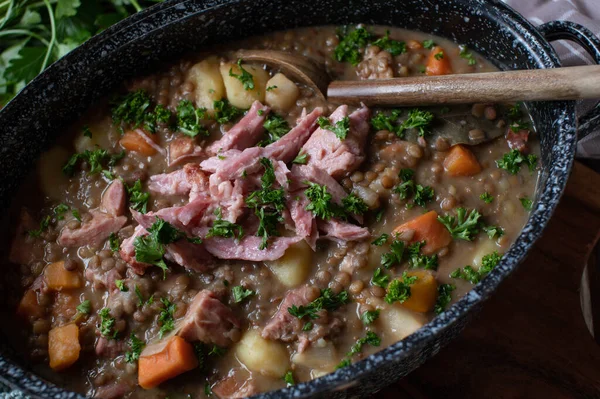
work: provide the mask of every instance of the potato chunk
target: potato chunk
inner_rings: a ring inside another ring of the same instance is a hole
[[[275,261],[265,263],[271,271],[283,285],[290,288],[295,287],[303,283],[311,270],[313,252],[309,245],[304,240],[290,246],[282,257]]]
[[[209,110],[214,110],[214,102],[222,99],[225,95],[225,88],[219,68],[219,62],[217,57],[210,57],[192,66],[188,72],[186,80],[193,83],[195,87],[194,91],[196,107],[203,107]]]
[[[496,242],[492,240],[484,239],[477,247],[473,254],[472,265],[474,269],[479,270],[482,264],[482,258],[487,255],[497,251],[499,247],[497,246]]]
[[[79,329],[77,325],[73,324],[70,324],[54,328],[48,333],[48,351],[50,366],[53,370],[58,371],[64,370],[77,361],[81,349],[79,341]]]
[[[277,112],[282,113],[287,111],[294,106],[299,96],[299,90],[295,83],[289,79],[282,73],[278,73],[270,79],[266,84],[266,88],[268,89],[265,94],[265,103]]]
[[[396,340],[401,340],[413,333],[427,323],[427,319],[425,315],[411,311],[399,305],[390,305],[377,298],[368,298],[367,303],[381,310],[378,322],[387,336],[391,336]]]
[[[235,353],[239,361],[252,372],[257,372],[265,376],[276,378],[282,378],[289,369],[289,354],[283,345],[278,342],[263,339],[257,330],[248,330],[236,346]]]
[[[253,102],[257,100],[264,103],[266,85],[269,75],[265,70],[253,65],[242,64],[242,68],[252,75],[252,80],[255,88],[246,90],[241,80],[234,76],[230,76],[230,71],[239,76],[242,72],[237,64],[231,63],[224,63],[220,65],[220,71],[224,84],[228,100],[233,106],[244,109],[250,108]]]
[[[336,349],[332,342],[330,342],[320,339],[303,352],[301,353],[295,353],[292,358],[292,362],[297,365],[305,367],[312,370],[318,370],[326,373],[334,371],[335,367],[339,362]]]

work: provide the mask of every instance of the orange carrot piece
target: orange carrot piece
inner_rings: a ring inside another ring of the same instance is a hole
[[[429,211],[397,227],[394,230],[392,234],[394,236],[408,230],[412,230],[414,234],[411,242],[427,241],[421,250],[425,255],[430,255],[449,245],[452,239],[450,234],[444,225],[437,220],[438,214],[434,211]]]
[[[151,146],[141,135],[142,134],[146,135],[146,133],[139,129],[134,130],[136,131],[127,131],[119,141],[120,145],[125,149],[129,151],[137,152],[142,155],[146,156],[150,156],[156,154],[156,149]],[[149,135],[146,136],[150,137]]]
[[[437,283],[435,278],[431,272],[424,270],[408,271],[407,276],[416,276],[417,280],[410,286],[411,292],[410,298],[400,305],[416,312],[425,313],[433,310],[436,302],[438,293],[437,290]]]
[[[47,266],[44,271],[44,277],[48,288],[52,290],[58,291],[70,289],[79,288],[82,286],[82,279],[77,271],[69,271],[64,268],[64,261],[58,261],[60,262],[55,262]]]
[[[444,160],[443,165],[446,172],[449,176],[472,176],[480,172],[482,168],[474,154],[467,148],[461,145],[453,146]]]
[[[145,389],[151,389],[168,380],[178,375],[198,367],[198,361],[192,345],[179,336],[172,336],[161,351],[145,356],[143,352],[139,359],[138,368],[138,381],[140,386]]]
[[[421,43],[415,40],[411,40],[413,39],[407,41],[407,47],[411,50],[415,50],[422,49],[423,47]]]
[[[25,319],[29,319],[31,317],[40,317],[44,314],[44,309],[39,305],[36,292],[30,289],[26,291],[19,304],[17,310],[17,315]]]
[[[51,368],[56,371],[60,371],[66,369],[77,361],[79,357],[81,348],[79,341],[79,329],[77,325],[73,324],[69,324],[60,327],[56,327],[51,330],[48,335],[48,351]]]
[[[428,57],[426,65],[426,74],[431,76],[451,74],[452,70],[449,57],[442,47],[436,46],[431,51]]]

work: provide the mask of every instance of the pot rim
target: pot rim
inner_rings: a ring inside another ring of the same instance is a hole
[[[433,343],[437,335],[448,329],[490,297],[498,287],[520,264],[533,244],[538,240],[555,210],[563,193],[573,164],[576,145],[576,128],[574,124],[565,124],[559,128],[565,141],[563,147],[564,157],[548,166],[548,179],[546,184],[538,193],[538,197],[549,197],[545,204],[537,203],[523,229],[501,261],[491,273],[454,304],[414,333],[403,339],[353,364],[321,377],[286,388],[259,394],[252,397],[266,399],[287,397],[302,398],[330,390],[342,389],[350,385],[358,378],[374,373],[383,364],[391,361],[398,362],[406,359],[415,352],[420,352]],[[47,77],[64,64],[69,63],[95,46],[109,39],[117,42],[121,33],[130,30],[140,23],[190,0],[167,0],[132,16],[107,29],[102,33],[92,38],[52,65],[27,85],[15,100],[25,97],[28,90]],[[500,0],[487,0],[484,5],[501,23],[519,32],[527,34],[529,53],[540,57],[538,65],[545,68],[560,66],[560,61],[554,49],[535,26]],[[58,397],[62,398],[85,399],[84,395],[62,388],[32,372],[0,353],[0,381],[35,398]],[[553,103],[555,107],[561,109],[560,118],[575,116],[575,101],[562,101]],[[200,12],[207,12],[214,8],[248,0],[222,0],[213,2]],[[1,113],[10,112],[17,102],[13,100],[7,104]],[[174,21],[158,26],[159,30]],[[439,346],[434,349],[435,354]]]

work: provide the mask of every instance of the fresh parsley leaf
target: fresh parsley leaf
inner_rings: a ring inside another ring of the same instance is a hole
[[[399,127],[398,123],[398,119],[402,111],[395,109],[388,115],[383,112],[377,112],[373,118],[371,118],[370,123],[373,128],[377,131],[386,130],[398,134]]]
[[[111,102],[112,108],[112,118],[114,123],[128,123],[134,128],[142,127],[147,131],[155,134],[158,123],[167,123],[170,118],[170,113],[161,105],[155,106],[151,112],[152,101],[146,91],[141,89],[128,93],[123,96],[114,98]]]
[[[391,39],[389,37],[390,32],[387,30],[385,36],[373,42],[372,45],[378,46],[381,49],[388,52],[393,56],[396,56],[406,52],[406,43],[402,41],[399,41]]]
[[[333,57],[339,62],[348,62],[355,66],[359,64],[362,59],[361,50],[365,48],[370,40],[372,39],[372,35],[364,27],[360,27],[348,33],[347,32],[338,32],[339,43],[334,50]]]
[[[351,364],[351,360],[347,358],[345,358],[336,366],[336,370],[339,369],[350,366]]]
[[[308,154],[303,152],[304,151],[300,151],[296,157],[292,162],[292,163],[297,164],[306,164],[308,161]]]
[[[337,204],[333,203],[331,194],[327,190],[326,186],[310,182],[304,182],[309,186],[305,191],[305,195],[310,201],[305,210],[311,211],[315,216],[325,220],[327,220],[333,217],[339,217],[341,213]]]
[[[390,253],[385,253],[381,255],[381,263],[384,268],[389,269],[394,266],[402,262],[405,246],[404,242],[399,240],[393,240],[390,246]]]
[[[453,238],[458,238],[469,241],[472,241],[475,235],[479,233],[481,225],[480,219],[482,215],[478,211],[474,209],[469,212],[464,208],[456,208],[456,217],[448,215],[441,217],[439,215],[437,219],[448,229]]]
[[[267,92],[271,91],[279,87],[275,85],[271,85],[273,86],[268,86],[266,89]]]
[[[422,42],[422,44],[425,49],[433,49],[436,45],[434,41],[432,40],[426,40]]]
[[[509,125],[510,129],[514,132],[516,133],[522,130],[530,130],[530,126],[528,122],[521,121],[517,120],[519,121],[515,121]]]
[[[500,261],[502,257],[497,251],[495,251],[483,257],[481,266],[479,270],[480,275],[486,275],[490,273],[497,265]]]
[[[115,284],[118,289],[122,292],[128,292],[129,290],[127,286],[125,285],[124,280],[115,280]]]
[[[76,209],[72,209],[71,211],[72,215],[76,220],[80,222],[82,221],[81,218],[79,211]]]
[[[263,125],[267,135],[267,138],[259,143],[262,147],[263,146],[270,144],[278,140],[289,132],[290,128],[288,122],[284,118],[277,114],[271,113],[266,119]]]
[[[504,235],[504,233],[503,229],[498,226],[484,226],[483,229],[486,233],[490,239],[495,239],[500,237]]]
[[[91,304],[90,300],[83,300],[76,308],[77,312],[80,314],[90,314],[91,310]]]
[[[103,308],[98,314],[100,317],[100,323],[99,328],[101,335],[110,339],[115,339],[118,334],[118,331],[113,331],[116,322],[115,318],[111,317],[109,308]]]
[[[459,56],[464,59],[467,60],[468,64],[469,65],[473,66],[477,63],[475,58],[472,52],[470,52],[466,46],[467,45],[459,45]]]
[[[213,101],[215,102],[213,103],[214,113],[214,119],[220,124],[225,124],[231,122],[243,114],[243,110],[238,108],[231,105],[227,99]]]
[[[209,136],[209,132],[201,123],[202,120],[207,119],[206,108],[195,108],[190,100],[182,100],[178,105],[176,110],[177,112],[177,129],[184,134],[192,138],[200,135],[205,136]]]
[[[416,242],[407,247],[408,260],[409,266],[413,268],[422,268],[428,270],[437,270],[438,266],[438,255],[433,255],[429,256],[421,254],[421,248],[426,244],[426,241]]]
[[[378,238],[371,242],[372,245],[380,246],[384,245],[387,241],[389,237],[389,235],[385,233],[382,233]]]
[[[454,271],[450,274],[450,277],[455,278],[459,278],[471,282],[472,284],[476,284],[484,278],[488,274],[492,271],[494,267],[498,264],[502,257],[496,250],[493,253],[486,255],[482,258],[481,266],[478,271],[471,266],[465,266],[463,269],[459,268]]]
[[[57,220],[62,220],[64,219],[64,215],[69,209],[69,207],[65,204],[62,203],[58,205],[53,209],[54,216],[55,216]]]
[[[326,310],[331,311],[335,310],[344,304],[348,303],[349,300],[347,291],[342,291],[337,295],[330,289],[328,288],[321,291],[321,295],[306,306],[299,306],[293,305],[287,309],[289,314],[300,319],[307,318],[312,320],[318,318],[317,313],[322,310]]]
[[[205,396],[212,396],[212,389],[210,383],[207,381],[206,380],[204,387],[204,392]]]
[[[287,386],[288,387],[295,385],[295,381],[294,379],[293,372],[291,371],[287,371],[283,378],[283,379]]]
[[[451,278],[459,278],[472,283],[475,284],[479,282],[481,278],[477,270],[475,270],[472,266],[468,265],[463,268],[459,268],[452,272],[450,275]]]
[[[120,242],[118,237],[115,233],[111,233],[108,240],[109,242],[109,248],[114,252],[118,252],[120,249]]]
[[[394,188],[393,191],[398,194],[401,199],[405,199],[409,198],[413,194],[415,190],[414,175],[414,171],[411,169],[400,169],[399,176],[402,182],[402,183]]]
[[[390,304],[397,302],[403,303],[410,298],[411,294],[411,290],[410,286],[416,282],[417,278],[416,276],[408,276],[406,272],[404,272],[401,278],[392,280],[387,288],[387,292],[384,298],[385,301]]]
[[[442,284],[438,286],[438,295],[434,309],[434,314],[441,314],[446,308],[451,301],[451,292],[457,288],[451,284]]]
[[[85,137],[92,138],[92,133],[89,127],[90,126],[84,125],[82,131],[83,129],[83,136]]]
[[[338,121],[333,125],[329,119],[321,116],[316,120],[321,128],[330,131],[336,135],[340,140],[344,140],[346,138],[350,128],[350,121],[348,116],[345,117]]]
[[[513,106],[509,108],[508,113],[508,118],[511,120],[516,120],[522,117],[522,113],[521,109],[522,105],[522,102],[518,102],[513,105]]]
[[[218,219],[213,222],[213,226],[209,230],[205,238],[216,237],[235,238],[240,239],[243,235],[243,230],[242,226],[222,219]]]
[[[385,210],[384,209],[380,209],[375,216],[375,220],[376,222],[380,222],[382,219],[385,212]]]
[[[129,363],[133,363],[138,360],[142,350],[145,346],[145,342],[136,337],[132,332],[130,338],[129,344],[130,350],[125,353],[125,361]]]
[[[385,288],[389,285],[390,277],[386,275],[382,268],[377,268],[374,273],[372,278],[371,281],[372,284],[380,287]]]
[[[434,198],[434,191],[432,187],[428,186],[424,186],[417,184],[415,187],[415,194],[413,200],[414,203],[420,206],[425,207],[427,203],[432,201]]]
[[[152,264],[162,269],[165,277],[168,268],[163,258],[166,250],[164,246],[185,237],[185,234],[178,230],[169,223],[157,217],[156,220],[148,230],[149,235],[136,237],[134,241],[135,255],[136,260],[139,262]]]
[[[437,52],[439,53],[434,54],[434,57],[436,60],[440,60],[444,58],[444,53],[441,51]]]
[[[377,320],[380,314],[380,310],[371,310],[364,312],[361,316],[361,321],[362,321],[364,325],[369,325],[376,321]]]
[[[523,207],[526,211],[532,211],[533,201],[527,197],[523,197],[519,199]]]
[[[418,135],[424,137],[428,132],[429,126],[433,120],[434,116],[431,112],[427,111],[423,111],[418,109],[411,109],[408,114],[408,118],[404,121],[402,123],[396,133],[398,137],[403,138],[405,130],[412,129],[418,130]]]
[[[363,347],[368,344],[372,346],[377,347],[381,345],[381,340],[379,336],[372,331],[368,331],[365,337],[361,338],[352,346],[350,350],[346,355],[345,359],[340,362],[336,367],[336,369],[346,367],[350,365],[352,356],[361,352]]]
[[[519,171],[522,165],[527,165],[530,171],[532,172],[536,169],[538,159],[536,155],[532,154],[526,156],[522,154],[519,150],[513,149],[508,153],[504,155],[502,159],[496,161],[497,167],[507,170],[510,174],[516,175]]]
[[[51,217],[52,216],[48,215],[42,219],[40,223],[40,227],[36,230],[32,230],[28,232],[29,236],[34,237],[40,237],[43,232],[47,230],[50,224],[51,220]]]
[[[129,201],[131,208],[137,211],[145,214],[147,211],[147,204],[150,198],[150,194],[143,191],[141,181],[137,180],[132,187],[126,186],[129,197]]]
[[[247,289],[241,286],[236,286],[232,288],[232,295],[235,303],[239,303],[243,301],[245,299],[251,296],[255,295],[255,293],[253,290]]]
[[[493,202],[494,198],[495,197],[490,194],[491,193],[485,192],[484,193],[480,195],[480,199],[486,203],[487,204],[489,204]]]
[[[352,193],[342,199],[342,205],[344,212],[348,214],[361,215],[368,211],[368,207],[362,199],[355,194]]]
[[[159,337],[161,338],[167,333],[174,329],[174,314],[176,310],[176,305],[166,298],[161,298],[160,300],[163,305],[163,309],[162,307],[159,314],[158,320],[160,324]]]
[[[237,63],[238,69],[239,67],[240,72],[239,74],[233,73],[233,68],[230,68],[229,72],[229,76],[234,77],[242,83],[244,90],[248,91],[249,90],[253,90],[255,87],[253,76],[247,70],[243,68],[241,59],[238,59]]]

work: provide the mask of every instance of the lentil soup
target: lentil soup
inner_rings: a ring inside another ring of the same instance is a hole
[[[231,58],[231,49],[274,49],[303,55],[323,64],[336,79],[369,79],[492,71],[494,66],[469,49],[441,38],[395,28],[359,26],[345,29],[327,26],[278,32],[233,43],[190,56],[124,85],[121,90],[95,106],[44,156],[13,202],[11,247],[5,251],[15,285],[9,288],[19,326],[14,332],[15,347],[24,347],[36,372],[61,385],[95,398],[239,398],[313,379],[357,361],[411,334],[453,303],[489,273],[516,238],[527,219],[537,178],[538,144],[526,110],[518,104],[477,104],[467,107],[377,110],[329,104],[276,69]],[[453,145],[436,132],[455,129],[476,141],[490,126],[506,133],[494,140],[477,146]]]

